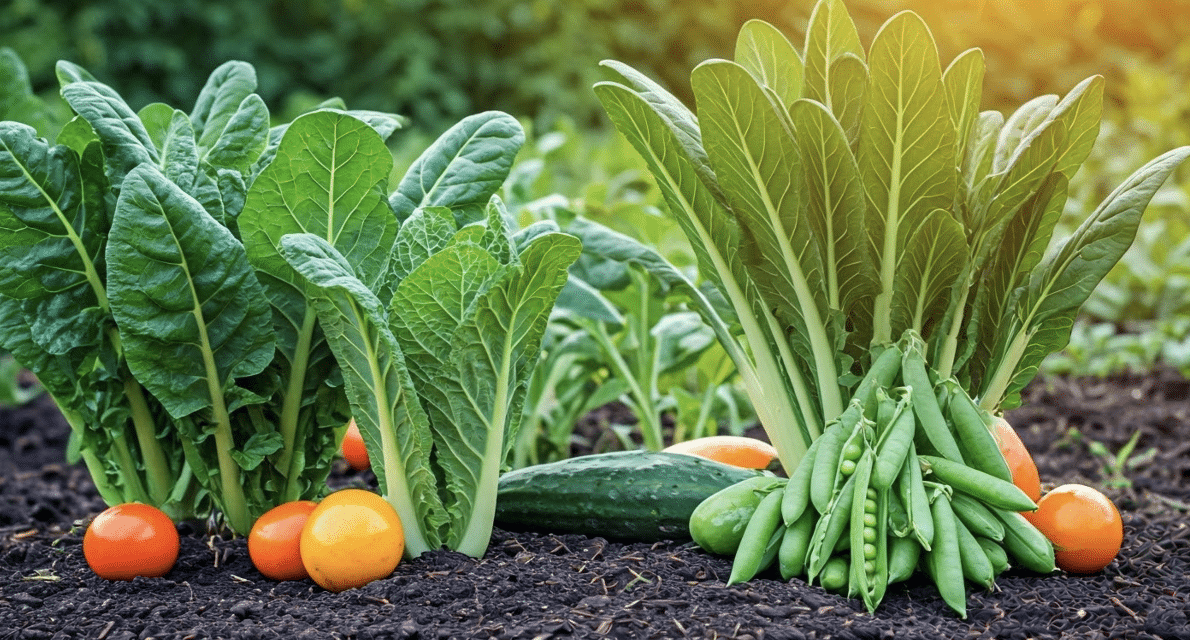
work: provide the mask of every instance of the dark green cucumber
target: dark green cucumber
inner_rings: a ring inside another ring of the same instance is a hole
[[[688,528],[691,514],[704,499],[724,488],[766,472],[736,467],[685,454],[627,451],[590,455],[514,470],[503,475],[499,481],[495,519],[496,526],[512,530],[529,530],[547,533],[576,533],[615,539],[646,541],[691,539]]]

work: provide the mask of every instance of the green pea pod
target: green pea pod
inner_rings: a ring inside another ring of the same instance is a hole
[[[1004,549],[1020,566],[1035,572],[1045,574],[1053,572],[1055,568],[1054,548],[1051,542],[1035,527],[1018,512],[1009,510],[993,509],[994,513],[1005,525]]]
[[[1006,552],[999,542],[978,535],[976,539],[986,554],[993,568],[993,573],[998,576],[1010,567]]]
[[[898,405],[897,400],[890,395],[884,388],[878,388],[876,392],[876,421],[878,433],[881,433],[891,425],[897,411]]]
[[[907,456],[914,437],[916,422],[915,417],[907,399],[903,398],[897,403],[890,425],[881,425],[884,430],[877,446],[877,455],[873,470],[872,485],[882,491],[891,487]]]
[[[898,478],[898,488],[902,502],[908,514],[908,520],[914,535],[925,551],[931,550],[934,530],[928,494],[925,489],[915,444],[911,444],[909,454]]]
[[[951,508],[949,499],[941,492],[936,492],[934,500],[931,504],[935,532],[932,549],[925,556],[927,567],[944,601],[964,619],[966,618],[966,599],[963,571],[957,531],[957,521]]]
[[[689,531],[692,539],[707,552],[720,555],[730,555],[736,552],[747,525],[758,506],[765,496],[787,481],[783,478],[768,476],[756,476],[724,488],[703,500],[692,512],[689,523]]]
[[[786,527],[779,522],[777,527],[773,532],[765,547],[757,573],[763,572],[773,565],[776,560],[784,533]]]
[[[779,489],[771,492],[762,499],[747,524],[735,554],[728,585],[748,581],[761,570],[761,564],[770,540],[780,525],[780,511],[783,491]]]
[[[784,496],[781,506],[781,512],[784,524],[789,526],[799,519],[808,506],[814,461],[822,441],[822,437],[813,441],[790,476],[784,492]]]
[[[976,584],[983,585],[990,590],[994,585],[994,569],[986,553],[980,545],[975,537],[963,523],[961,519],[956,518],[956,529],[962,565],[963,574],[966,579]]]
[[[899,493],[888,491],[888,506],[889,515],[888,519],[889,533],[894,536],[900,538],[904,538],[910,536],[912,532],[908,514],[905,508]]]
[[[1037,508],[1036,504],[1019,488],[1011,482],[1003,480],[984,472],[944,458],[932,456],[918,456],[937,480],[990,506],[1013,511],[1031,511]]]
[[[956,515],[973,534],[997,541],[1002,541],[1004,537],[1004,524],[981,502],[964,493],[954,493],[952,497],[952,506]]]
[[[865,415],[872,419],[876,417],[876,393],[878,389],[891,387],[900,373],[903,354],[896,344],[892,344],[885,348],[872,362],[864,377],[857,386],[853,396],[853,401],[858,401]]]
[[[854,494],[850,526],[851,552],[851,572],[850,589],[859,594],[870,612],[874,612],[882,599],[888,582],[887,529],[888,510],[887,493],[870,489],[874,455],[865,455],[855,474]],[[865,540],[865,530],[873,529],[872,543]]]
[[[995,438],[984,418],[984,413],[972,400],[956,381],[949,380],[942,383],[950,391],[949,416],[953,425],[964,461],[970,467],[984,472],[1008,482],[1012,482],[1012,474]]]
[[[811,473],[810,502],[819,513],[825,513],[832,498],[840,454],[846,441],[861,417],[853,415],[855,421],[847,425],[842,419],[831,426],[815,441],[819,446]]]
[[[903,581],[909,578],[916,569],[922,550],[920,543],[915,539],[910,537],[900,537],[892,536],[888,542],[888,580],[889,584]]]
[[[848,589],[849,565],[844,556],[832,556],[824,565],[821,576],[820,583],[824,589],[837,593],[843,593]]]
[[[807,559],[807,580],[812,581],[822,571],[842,533],[849,523],[853,499],[852,487],[855,481],[854,473],[846,482],[836,498],[818,520],[811,538]]]
[[[943,457],[961,463],[963,458],[957,443],[940,409],[920,351],[916,348],[907,348],[902,361],[902,375],[905,385],[911,388],[912,407],[925,438]]]
[[[807,509],[802,514],[792,525],[786,526],[778,553],[778,564],[783,579],[788,580],[793,577],[804,573],[806,564],[807,552],[814,524],[817,519],[815,513]]]

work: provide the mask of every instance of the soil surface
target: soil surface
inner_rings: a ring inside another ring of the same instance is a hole
[[[727,588],[730,559],[709,556],[688,542],[626,543],[576,535],[495,531],[487,556],[478,560],[444,550],[402,563],[391,577],[335,595],[309,581],[275,582],[262,577],[250,564],[244,539],[212,535],[184,524],[178,565],[166,577],[111,583],[95,576],[86,566],[81,549],[83,525],[104,507],[83,467],[64,464],[68,427],[45,397],[24,407],[0,409],[0,638],[86,638],[105,640],[140,638],[741,638],[764,639],[1067,638],[1190,639],[1190,383],[1172,371],[1147,376],[1097,380],[1040,379],[1027,389],[1025,407],[1008,415],[1035,456],[1046,488],[1066,482],[1083,482],[1103,489],[1121,509],[1126,532],[1118,560],[1096,575],[1039,575],[1013,569],[1000,577],[995,592],[970,591],[967,620],[961,620],[944,605],[929,581],[917,579],[892,587],[875,616],[864,612],[861,602],[830,594],[796,579],[787,583],[769,576]],[[599,432],[609,420],[610,409],[589,416],[579,433],[577,452],[602,441]],[[339,461],[331,485],[375,487],[371,472],[352,473]],[[1120,470],[1095,449],[1117,452],[1138,431],[1140,435],[1131,464]]]

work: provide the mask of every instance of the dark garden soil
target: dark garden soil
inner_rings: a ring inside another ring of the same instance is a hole
[[[89,638],[99,640],[139,638],[599,638],[1037,638],[1190,638],[1190,384],[1175,373],[1164,372],[1141,378],[1036,381],[1027,391],[1025,406],[1009,416],[1036,457],[1046,486],[1079,481],[1103,488],[1123,512],[1125,544],[1117,560],[1099,574],[1081,577],[1059,573],[1043,577],[1012,569],[1000,578],[995,592],[970,592],[965,622],[946,608],[930,583],[916,579],[891,589],[875,616],[866,613],[859,602],[826,593],[797,579],[787,583],[767,577],[726,588],[730,559],[707,556],[689,543],[626,543],[574,535],[495,531],[488,554],[478,561],[453,552],[436,552],[401,564],[391,577],[339,595],[327,592],[308,581],[274,583],[257,573],[247,557],[245,540],[210,535],[184,524],[178,565],[164,578],[108,583],[86,567],[81,548],[82,523],[104,508],[83,468],[63,463],[68,428],[46,398],[21,408],[0,410],[0,638]],[[1090,448],[1095,441],[1116,452],[1139,430],[1136,465],[1123,471],[1132,486],[1121,486]],[[373,486],[371,473],[350,473],[340,463],[332,477],[332,486]],[[599,441],[600,417],[590,416],[582,434]]]

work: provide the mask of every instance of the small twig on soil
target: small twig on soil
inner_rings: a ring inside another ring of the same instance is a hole
[[[107,623],[96,637],[96,640],[104,640],[114,627],[116,621],[112,620]]]
[[[1135,620],[1140,620],[1136,612],[1131,609],[1122,603],[1122,601],[1117,597],[1113,596],[1110,598],[1111,602],[1120,608],[1129,615]]]

